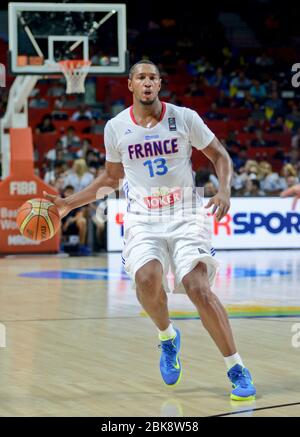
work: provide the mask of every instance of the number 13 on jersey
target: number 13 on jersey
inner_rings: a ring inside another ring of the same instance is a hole
[[[163,158],[157,158],[152,161],[153,160],[148,160],[143,163],[144,166],[148,166],[150,177],[154,177],[156,175],[160,176],[165,174],[168,172],[168,168],[166,164],[166,160]]]

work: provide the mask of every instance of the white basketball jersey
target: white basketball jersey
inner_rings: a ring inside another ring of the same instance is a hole
[[[138,125],[134,117],[132,106],[124,110],[106,124],[104,134],[104,138],[106,150],[106,160],[110,162],[119,162],[123,164],[125,173],[125,178],[123,186],[128,202],[128,213],[144,215],[163,215],[170,212],[175,213],[191,207],[195,199],[195,186],[191,163],[192,146],[199,150],[208,146],[215,136],[195,111],[184,107],[179,107],[172,104],[162,102],[162,112],[159,122],[153,127],[148,128]],[[201,202],[197,195],[197,203]]]

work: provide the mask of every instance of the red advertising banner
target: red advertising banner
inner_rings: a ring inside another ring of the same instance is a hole
[[[43,189],[52,194],[56,193],[54,189],[34,174],[33,157],[33,145],[31,128],[14,128],[10,129],[11,161],[10,175],[0,183],[0,254],[6,254],[29,253],[56,253],[59,249],[59,234],[55,235],[52,239],[42,242],[30,240],[22,236],[19,231],[16,222],[16,217],[18,209],[26,200],[43,197]]]

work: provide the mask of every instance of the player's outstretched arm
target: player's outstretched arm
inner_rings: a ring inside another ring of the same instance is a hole
[[[46,192],[43,193],[44,197],[55,204],[59,211],[61,218],[67,215],[71,210],[96,201],[104,197],[119,188],[120,183],[124,176],[124,169],[122,163],[115,163],[106,161],[104,172],[99,175],[91,184],[84,189],[66,198],[62,198],[59,196],[49,194]]]
[[[216,211],[216,218],[218,222],[226,215],[229,210],[230,206],[231,183],[232,177],[232,162],[230,157],[228,153],[219,140],[215,137],[211,143],[205,148],[202,151],[214,165],[218,177],[219,183],[219,189],[217,194],[211,198],[206,206],[207,209],[213,206],[212,213],[213,215]]]
[[[292,210],[295,210],[297,202],[300,198],[300,184],[297,184],[283,191],[280,195],[282,197],[294,196],[293,202],[292,205]]]

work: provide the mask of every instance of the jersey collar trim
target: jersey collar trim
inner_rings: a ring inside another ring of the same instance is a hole
[[[162,121],[166,111],[166,104],[165,102],[161,102],[162,104],[162,109],[158,123]],[[133,110],[133,104],[130,108],[130,116],[132,120],[136,125],[140,126],[137,122],[134,115]]]

